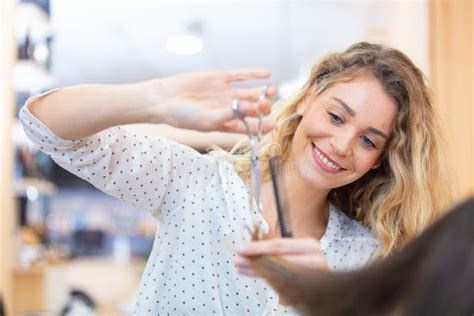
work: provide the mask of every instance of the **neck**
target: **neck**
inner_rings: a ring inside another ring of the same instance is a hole
[[[320,239],[326,230],[329,214],[329,206],[327,198],[329,190],[321,190],[315,189],[308,184],[302,181],[301,177],[297,177],[285,173],[283,177],[285,193],[289,207],[290,219],[294,237],[311,237]],[[269,206],[265,209],[263,214],[270,226],[270,236],[279,236],[279,231],[277,214],[274,202],[274,195],[271,181],[263,183],[264,199],[264,205]]]
[[[315,189],[306,183],[299,177],[288,175],[284,175],[290,211],[290,217],[295,236],[296,237],[310,237],[321,238],[326,229],[329,213],[328,194],[330,190],[321,190]]]

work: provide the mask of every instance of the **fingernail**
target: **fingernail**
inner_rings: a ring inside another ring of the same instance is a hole
[[[238,256],[235,258],[234,259],[234,264],[238,266],[242,266],[244,263],[244,261],[242,257]]]
[[[238,267],[237,269],[238,273],[248,276],[253,276],[254,274],[254,273],[253,269],[249,268],[242,268]]]
[[[249,262],[246,258],[239,256],[238,256],[234,259],[234,263],[239,267],[244,267],[244,268],[249,266]]]

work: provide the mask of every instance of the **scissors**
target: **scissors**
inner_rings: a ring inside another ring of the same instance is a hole
[[[245,115],[244,116],[240,110],[240,102],[238,99],[234,99],[232,105],[232,110],[236,118],[243,122],[249,140],[249,144],[251,149],[251,195],[252,199],[250,201],[252,210],[252,202],[254,198],[257,206],[257,210],[260,214],[263,209],[263,200],[261,188],[260,169],[260,165],[258,155],[258,147],[259,143],[263,136],[263,113],[259,108],[258,117],[258,126],[257,135],[253,134],[250,127]],[[264,100],[267,94],[268,86],[265,86],[262,91],[258,101]]]

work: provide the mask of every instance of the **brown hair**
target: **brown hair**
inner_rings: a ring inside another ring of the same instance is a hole
[[[457,315],[472,315],[474,311],[474,197],[451,211],[404,248],[390,256],[359,271],[339,273],[317,272],[289,264],[280,259],[268,257],[256,257],[251,261],[253,268],[257,271],[280,293],[281,297],[305,314],[310,315],[338,316],[349,315],[353,316],[388,315],[428,315],[432,316]]]

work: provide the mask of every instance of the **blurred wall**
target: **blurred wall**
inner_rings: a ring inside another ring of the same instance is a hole
[[[1,69],[0,74],[1,78],[0,91],[0,143],[2,146],[0,153],[2,165],[2,170],[0,173],[0,279],[0,294],[7,303],[11,302],[11,275],[10,271],[13,253],[13,214],[14,206],[12,180],[13,153],[11,135],[11,128],[14,106],[14,101],[13,90],[11,82],[13,62],[16,53],[13,32],[14,1],[6,0],[1,0],[0,5],[0,59]],[[11,315],[11,306],[6,304],[7,314]]]
[[[434,0],[429,2],[430,30],[430,44],[431,78],[437,104],[443,125],[446,130],[447,138],[447,151],[450,167],[455,180],[454,187],[457,198],[463,198],[470,194],[474,194],[474,130],[473,126],[474,120],[474,52],[473,48],[474,38],[474,8],[473,1],[467,0],[448,1],[444,0]]]
[[[186,1],[182,0],[140,1],[124,0],[120,1],[100,0],[91,1],[51,0],[51,23],[54,33],[52,44],[52,73],[57,79],[60,86],[94,82],[111,83],[121,83],[165,76],[191,70],[215,68],[237,68],[262,67],[272,71],[272,83],[278,84],[306,74],[310,65],[314,60],[331,51],[343,49],[357,41],[366,40],[381,42],[399,48],[409,55],[424,71],[428,71],[427,32],[427,0],[394,1],[390,0],[368,1],[337,0],[331,1],[260,1],[225,0],[215,1],[204,0]],[[182,33],[189,22],[197,22],[201,27],[200,36],[204,42],[204,48],[198,55],[180,56],[169,53],[166,49],[166,40],[173,35]]]

